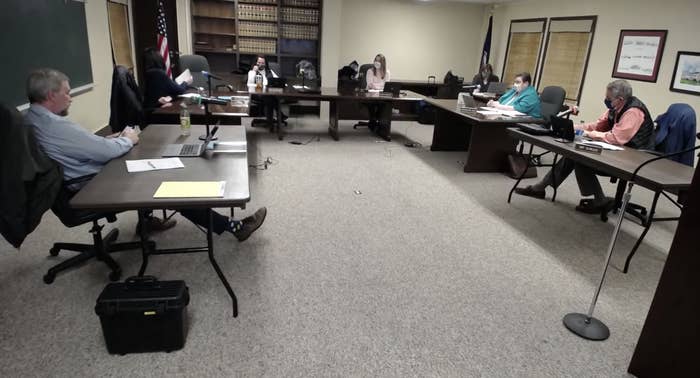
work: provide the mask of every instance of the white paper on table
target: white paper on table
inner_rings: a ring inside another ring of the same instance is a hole
[[[155,170],[165,170],[170,169],[185,168],[182,162],[179,158],[175,157],[176,158],[164,158],[150,159],[130,160],[126,160],[127,171],[131,173],[138,172],[150,171]]]
[[[293,85],[293,88],[298,90],[301,89],[307,89],[307,90],[311,89],[310,87],[306,86],[297,85]]]
[[[527,115],[526,114],[513,110],[500,110],[501,114],[512,117],[523,116]]]
[[[183,98],[192,98],[201,97],[201,95],[197,93],[186,93],[178,96],[178,97]]]
[[[191,73],[189,69],[184,70],[180,75],[175,78],[175,82],[179,85],[180,85],[184,82],[192,82],[193,78]]]
[[[601,147],[604,149],[609,150],[616,151],[620,151],[624,150],[624,148],[619,146],[613,145],[605,142],[599,141],[592,141],[586,140],[581,142],[582,144],[593,145]]]
[[[500,110],[496,108],[492,107],[480,107],[479,109],[492,112],[496,112],[500,114]]]
[[[480,110],[476,112],[483,115],[500,115],[501,113],[496,111]]]

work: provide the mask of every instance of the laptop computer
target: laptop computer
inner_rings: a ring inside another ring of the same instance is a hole
[[[573,122],[571,119],[561,118],[562,117],[551,116],[550,119],[551,120],[552,134],[556,139],[554,140],[567,143],[574,141],[575,137]]]
[[[383,93],[390,94],[395,97],[399,96],[400,95],[401,85],[400,83],[392,82],[386,82],[383,89]]]
[[[472,96],[468,93],[460,93],[460,98],[462,103],[460,106],[460,110],[465,111],[472,111],[477,110],[478,106],[476,102]]]
[[[505,93],[509,87],[509,83],[505,82],[491,82],[488,87],[486,92],[495,94],[495,95],[499,96]]]
[[[162,155],[164,157],[197,157],[202,156],[207,146],[211,141],[214,135],[218,129],[218,126],[214,126],[214,127],[206,138],[203,143],[183,144],[171,144],[167,145]]]
[[[268,85],[266,85],[270,88],[284,88],[286,84],[286,78],[280,77],[269,77],[268,80]]]

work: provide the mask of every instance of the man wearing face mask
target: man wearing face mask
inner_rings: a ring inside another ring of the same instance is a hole
[[[497,102],[493,100],[488,102],[487,106],[505,110],[514,110],[525,114],[535,118],[541,118],[541,105],[539,96],[534,88],[530,86],[531,82],[531,77],[529,73],[524,72],[515,76],[513,87],[501,96]]]
[[[491,65],[487,63],[487,64],[482,65],[479,73],[475,75],[472,81],[472,85],[480,85],[481,91],[487,91],[488,85],[492,82],[499,82],[499,77],[493,74],[493,70]]]
[[[655,141],[653,120],[645,105],[637,98],[632,95],[632,88],[626,80],[615,80],[607,85],[604,100],[607,109],[597,120],[591,123],[575,126],[576,129],[583,130],[586,137],[616,145],[622,145],[637,149],[653,149]],[[518,188],[514,191],[519,194],[541,199],[545,198],[545,190],[546,186],[558,187],[568,176],[571,172],[575,171],[579,188],[582,196],[593,196],[593,199],[583,199],[575,210],[595,214],[612,207],[615,203],[610,199],[606,198],[596,176],[595,170],[586,166],[576,163],[569,159],[564,158],[537,184],[523,188]],[[578,108],[574,107],[574,114],[578,114]]]

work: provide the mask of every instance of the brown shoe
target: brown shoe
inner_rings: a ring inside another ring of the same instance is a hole
[[[174,219],[163,219],[151,216],[147,218],[148,225],[147,230],[150,232],[158,232],[166,230],[174,227],[178,222]],[[141,222],[139,221],[136,227],[136,235],[140,234]]]
[[[242,224],[241,228],[233,233],[240,242],[242,242],[248,239],[252,233],[256,231],[263,223],[266,217],[267,209],[263,207],[258,210],[251,216],[245,218],[241,220]]]
[[[515,189],[515,193],[520,195],[527,196],[539,199],[544,199],[546,194],[546,190],[538,190],[533,187],[533,186],[528,186],[524,188],[517,188]]]

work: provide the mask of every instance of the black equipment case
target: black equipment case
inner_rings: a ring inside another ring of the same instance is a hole
[[[107,348],[110,354],[123,354],[129,353],[178,350],[184,346],[186,333],[185,319],[187,306],[189,302],[189,293],[184,281],[159,281],[153,276],[131,277],[122,283],[109,283],[104,289],[97,300],[95,311],[99,316]]]

